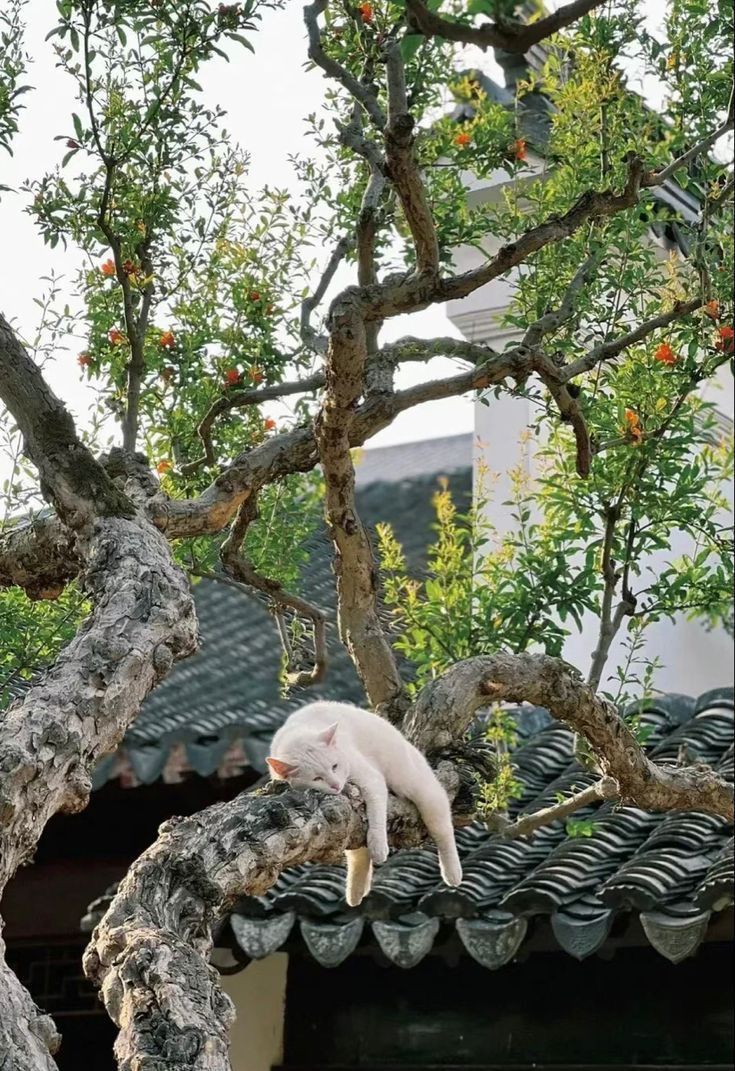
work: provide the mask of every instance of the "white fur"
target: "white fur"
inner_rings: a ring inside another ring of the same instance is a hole
[[[349,780],[359,788],[366,806],[368,824],[367,847],[346,852],[347,872],[347,901],[352,907],[361,902],[370,889],[373,863],[383,863],[388,856],[387,829],[387,800],[389,791],[414,803],[437,846],[442,877],[446,884],[456,886],[462,881],[461,866],[456,847],[450,805],[446,793],[422,754],[408,742],[396,728],[377,715],[345,703],[323,701],[310,704],[293,713],[274,736],[269,766],[272,778],[286,780],[295,788],[311,788],[330,793],[341,793]]]

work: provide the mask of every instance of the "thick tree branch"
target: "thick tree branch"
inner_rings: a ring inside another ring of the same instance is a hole
[[[129,870],[104,918],[95,929],[85,956],[85,973],[99,985],[108,1012],[121,1030],[114,1049],[121,1069],[133,1069],[143,1057],[154,1061],[157,1071],[229,1071],[229,1028],[234,1016],[232,1005],[220,989],[216,970],[207,964],[213,924],[239,896],[264,894],[285,868],[309,861],[331,863],[341,861],[343,850],[365,845],[366,824],[360,798],[287,790],[272,786],[260,794],[243,794],[226,804],[217,804],[191,818],[170,820],[161,827],[159,839]],[[407,847],[421,843],[426,834],[413,806],[393,798],[389,800],[388,834],[393,845]],[[452,799],[461,786],[452,768],[447,763],[438,773]]]
[[[98,759],[118,745],[148,692],[177,659],[192,653],[196,645],[196,621],[186,579],[172,561],[167,542],[147,519],[136,516],[133,504],[79,440],[71,417],[47,387],[39,371],[0,316],[0,393],[24,435],[26,450],[41,474],[43,490],[76,533],[75,553],[84,561],[83,588],[93,602],[93,612],[43,680],[4,713],[0,723],[0,893],[19,866],[28,861],[48,820],[59,811],[73,812],[85,807],[91,788],[91,771]],[[34,1067],[48,1067],[57,1038],[44,1019],[31,1016],[27,1044],[47,1051],[36,1054]],[[2,966],[0,973],[7,989],[0,991],[2,1018],[18,1007],[20,989]]]
[[[367,344],[364,324],[355,304],[348,300],[333,306],[330,323],[330,344],[327,356],[325,396],[317,424],[316,436],[326,488],[326,515],[336,554],[335,562],[340,636],[351,656],[372,706],[391,715],[402,709],[403,685],[391,646],[382,629],[377,608],[377,568],[368,534],[358,515],[355,500],[355,474],[350,452],[351,432],[355,422],[355,410],[363,389]]]
[[[543,707],[587,740],[597,760],[603,777],[615,780],[621,801],[652,811],[699,810],[733,819],[733,786],[726,783],[708,766],[701,764],[677,767],[656,765],[647,756],[612,704],[596,695],[573,668],[560,659],[538,654],[499,653],[492,656],[482,656],[459,663],[426,688],[407,720],[405,729],[413,742],[425,752],[450,746],[458,725],[465,725],[475,710],[496,701],[526,702]]]
[[[38,470],[42,492],[53,503],[62,519],[74,529],[88,522],[94,516],[133,516],[133,505],[115,486],[106,473],[79,439],[70,416],[63,405],[47,386],[38,368],[25,351],[4,317],[0,313],[0,396],[12,414],[23,437],[26,452]]]
[[[384,132],[385,140],[387,173],[397,192],[414,244],[418,274],[428,273],[436,276],[439,269],[439,248],[436,228],[417,163],[415,151],[414,122],[408,107],[403,63],[398,44],[393,42],[385,51],[389,107],[388,122]]]
[[[523,53],[602,4],[603,0],[579,0],[563,5],[554,12],[527,25],[514,25],[507,22],[485,22],[478,26],[452,21],[432,12],[423,0],[405,0],[410,29],[427,37],[439,37],[449,41],[475,45],[483,49],[498,48],[511,53]]]

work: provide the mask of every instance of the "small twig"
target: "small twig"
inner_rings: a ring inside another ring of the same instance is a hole
[[[589,350],[587,354],[564,367],[560,374],[562,381],[567,382],[605,361],[613,359],[626,349],[644,339],[656,331],[691,314],[703,306],[702,296],[686,302],[677,302],[671,310],[652,318],[618,338],[598,345]]]
[[[182,466],[181,470],[184,475],[190,475],[197,471],[203,464],[216,465],[216,459],[211,436],[212,428],[217,417],[235,408],[244,408],[251,405],[257,405],[270,400],[277,400],[294,394],[307,393],[321,388],[324,384],[324,374],[316,373],[302,380],[281,383],[266,387],[244,389],[230,388],[229,392],[216,400],[201,420],[197,428],[197,433],[204,447],[204,455]]]
[[[322,355],[326,352],[327,338],[317,333],[311,325],[311,316],[322,300],[340,264],[344,258],[354,247],[354,238],[350,236],[343,236],[337,243],[328,261],[321,278],[313,293],[303,300],[301,307],[300,326],[300,332],[303,343]]]
[[[688,166],[701,154],[711,148],[720,137],[733,130],[735,123],[735,112],[734,108],[735,90],[731,94],[726,118],[722,124],[669,164],[659,171],[650,173],[644,176],[642,182],[642,187],[650,187],[662,185],[677,171]]]
[[[323,680],[327,666],[326,633],[326,617],[323,611],[303,598],[286,591],[278,581],[261,575],[240,551],[249,526],[258,518],[257,494],[253,491],[240,507],[229,533],[220,550],[220,558],[226,575],[198,573],[208,575],[213,579],[232,583],[241,588],[252,588],[266,595],[273,609],[282,645],[287,658],[286,679],[291,687],[307,687]],[[295,669],[293,655],[281,613],[286,608],[313,624],[314,659],[312,668],[307,671]]]
[[[576,302],[580,292],[587,283],[601,260],[605,250],[603,245],[592,251],[580,266],[569,284],[558,308],[545,314],[529,326],[522,340],[522,344],[530,347],[537,347],[543,338],[555,331],[574,315]]]
[[[583,808],[602,800],[617,799],[619,792],[617,784],[613,778],[605,777],[556,804],[522,816],[515,822],[504,827],[500,832],[502,838],[507,839],[527,836],[539,828],[563,819]]]

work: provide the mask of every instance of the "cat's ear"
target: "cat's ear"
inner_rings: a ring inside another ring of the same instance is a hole
[[[269,756],[266,760],[269,767],[274,776],[278,779],[286,779],[297,770],[297,766],[277,759]]]
[[[336,735],[338,727],[338,723],[334,723],[317,735],[320,742],[329,746],[335,744],[336,740]]]

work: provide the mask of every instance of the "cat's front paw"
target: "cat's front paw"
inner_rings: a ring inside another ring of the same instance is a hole
[[[444,883],[452,887],[456,887],[460,885],[462,881],[462,869],[460,861],[458,857],[450,858],[440,857],[440,870]]]
[[[367,845],[370,856],[373,863],[378,864],[385,862],[389,854],[389,848],[386,836],[382,833],[377,833],[369,832],[367,839]]]

